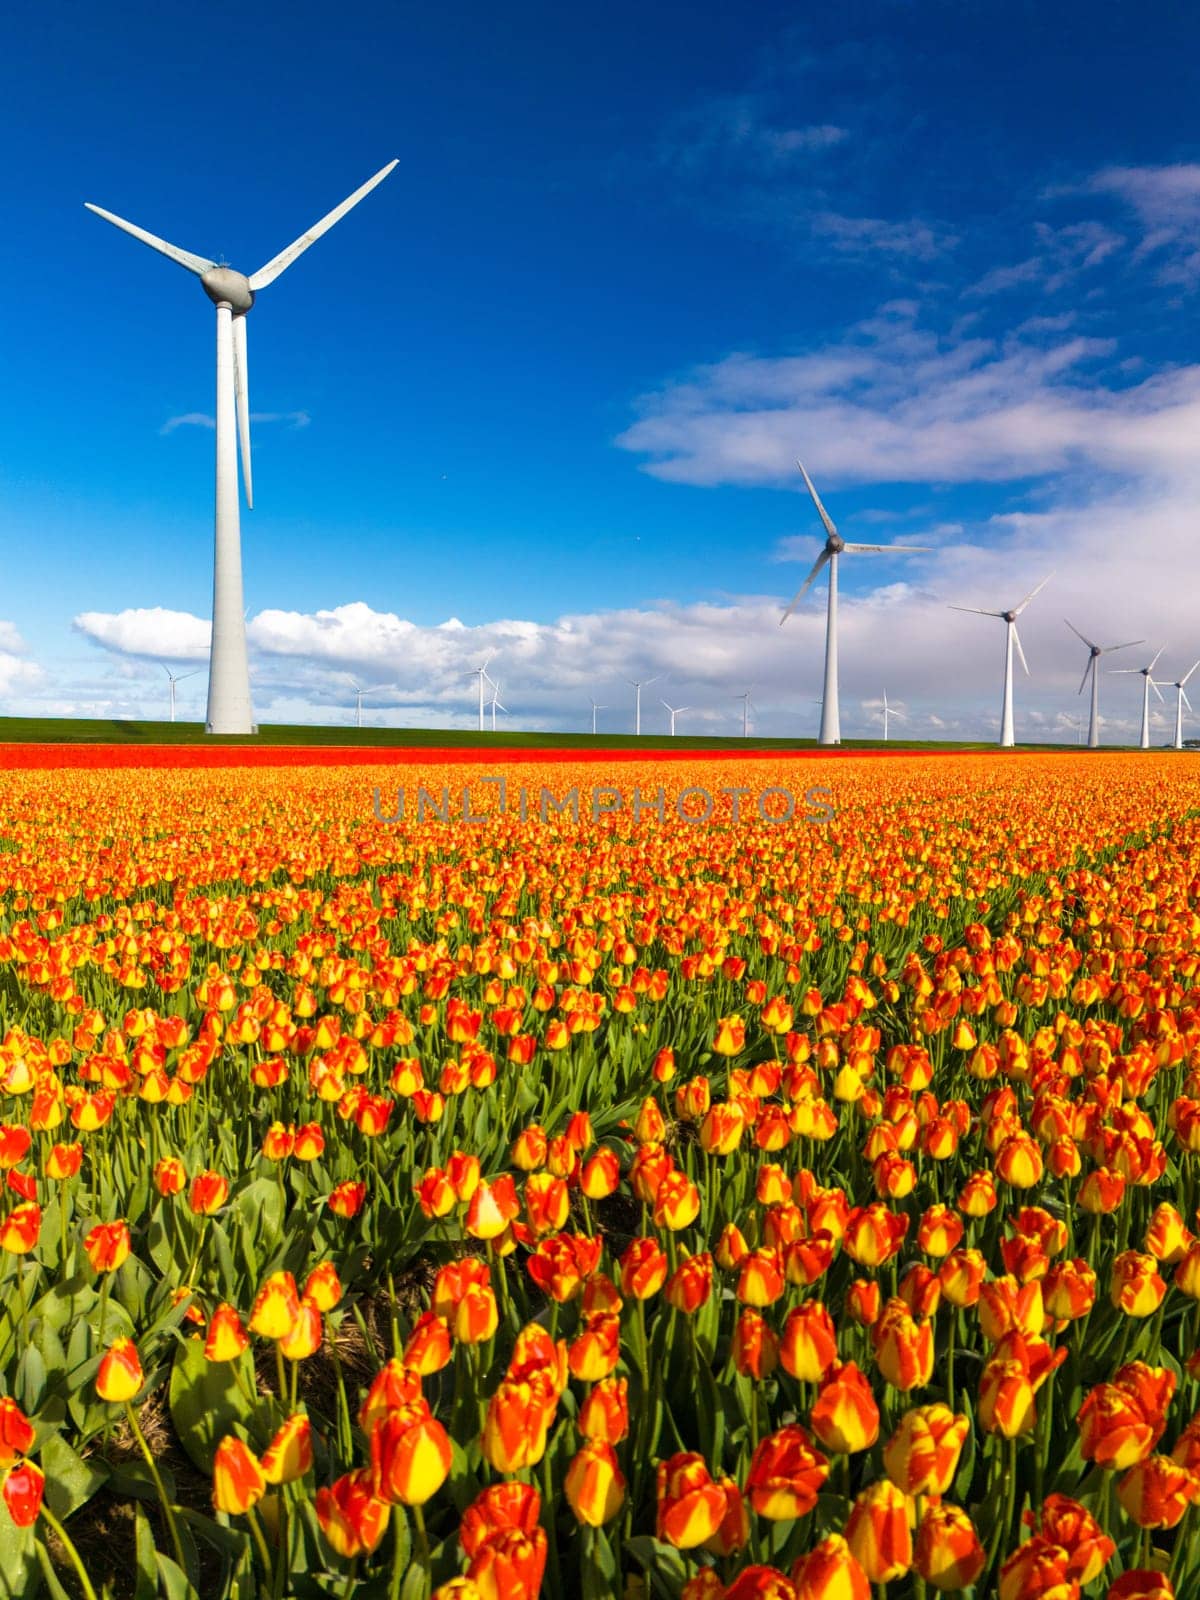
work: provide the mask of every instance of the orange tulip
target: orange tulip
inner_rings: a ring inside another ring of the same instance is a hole
[[[702,1456],[692,1453],[678,1453],[658,1464],[656,1489],[657,1509],[656,1536],[680,1549],[689,1549],[704,1544],[716,1534],[727,1511],[725,1492],[713,1480]]]
[[[970,1426],[966,1416],[953,1414],[946,1405],[936,1403],[911,1409],[902,1415],[895,1431],[883,1450],[884,1469],[894,1484],[909,1496],[941,1496],[949,1491]]]
[[[628,1381],[624,1378],[608,1377],[595,1384],[581,1406],[577,1420],[577,1426],[583,1438],[615,1445],[621,1442],[629,1433]]]
[[[235,1308],[227,1303],[222,1303],[217,1306],[209,1320],[205,1341],[204,1350],[207,1359],[214,1362],[223,1362],[235,1359],[249,1345],[249,1337]]]
[[[887,1302],[879,1319],[871,1331],[876,1363],[886,1381],[901,1392],[908,1392],[929,1382],[933,1365],[933,1331],[931,1323],[916,1323],[902,1300],[892,1299]]]
[[[593,1440],[586,1443],[577,1453],[567,1468],[563,1484],[563,1492],[578,1521],[590,1526],[598,1527],[611,1520],[619,1511],[624,1499],[626,1484],[612,1446],[606,1442]]]
[[[798,1519],[812,1509],[829,1470],[828,1459],[813,1447],[805,1429],[800,1424],[791,1424],[761,1440],[752,1457],[746,1481],[746,1495],[755,1511],[772,1520]]]
[[[779,1359],[785,1370],[800,1383],[821,1383],[838,1361],[836,1331],[832,1318],[823,1303],[817,1300],[806,1300],[789,1312],[785,1321],[779,1345]]]
[[[371,1436],[372,1491],[375,1496],[392,1504],[423,1505],[437,1492],[449,1474],[452,1456],[450,1440],[442,1426],[433,1416],[425,1400],[417,1400],[387,1413],[373,1424]]]
[[[913,1502],[887,1478],[876,1481],[861,1492],[854,1501],[846,1525],[847,1543],[869,1580],[877,1584],[885,1584],[908,1571],[913,1559],[911,1530]]]
[[[1132,1466],[1117,1484],[1117,1495],[1123,1508],[1133,1521],[1143,1528],[1173,1528],[1178,1524],[1187,1508],[1200,1497],[1200,1477],[1162,1454],[1152,1454]]]
[[[7,1470],[3,1478],[0,1492],[13,1523],[19,1528],[30,1527],[36,1522],[41,1510],[45,1481],[44,1474],[32,1461],[19,1460]]]
[[[370,1468],[362,1468],[338,1478],[329,1488],[318,1488],[315,1498],[316,1515],[324,1537],[337,1554],[348,1560],[370,1554],[378,1547],[387,1529],[391,1511],[390,1505],[373,1494]]]
[[[100,1361],[96,1379],[96,1390],[100,1399],[109,1402],[124,1402],[132,1399],[143,1386],[145,1380],[136,1345],[129,1338],[119,1338],[114,1341]]]
[[[308,1416],[298,1413],[289,1417],[275,1433],[261,1459],[262,1472],[267,1483],[276,1485],[294,1481],[307,1474],[313,1464],[313,1453],[311,1427]]]
[[[84,1236],[84,1249],[93,1270],[98,1273],[114,1271],[120,1267],[129,1256],[131,1248],[131,1238],[128,1224],[121,1220],[105,1224],[97,1224]]]
[[[937,1590],[958,1593],[972,1586],[982,1571],[986,1561],[986,1553],[972,1521],[964,1510],[948,1502],[933,1503],[926,1509],[918,1529],[914,1547],[913,1564],[919,1575]]]
[[[266,1483],[259,1461],[252,1451],[235,1435],[226,1435],[218,1444],[214,1460],[212,1500],[216,1510],[231,1515],[241,1515],[253,1507],[262,1497],[265,1491]]]
[[[836,1365],[825,1378],[810,1412],[809,1422],[816,1439],[826,1451],[837,1454],[850,1454],[869,1448],[878,1437],[880,1414],[868,1381],[856,1365],[851,1363]]]
[[[543,1372],[538,1372],[528,1381],[506,1378],[501,1382],[488,1404],[482,1439],[483,1455],[498,1472],[512,1473],[537,1464],[545,1453],[547,1433],[557,1405],[557,1396],[550,1378]]]
[[[870,1600],[870,1581],[844,1537],[837,1534],[829,1534],[807,1554],[798,1558],[790,1571],[795,1588],[796,1600]]]

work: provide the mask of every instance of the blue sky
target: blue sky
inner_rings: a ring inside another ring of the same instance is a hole
[[[1167,681],[1200,654],[1200,625],[1191,617],[1200,378],[1194,295],[1200,279],[1200,145],[1193,128],[1200,18],[1186,5],[861,4],[827,8],[686,6],[233,7],[216,0],[202,16],[154,5],[60,6],[9,31],[0,89],[8,167],[2,250],[11,284],[0,422],[0,517],[6,553],[0,603],[0,707],[18,712],[161,713],[161,660],[200,660],[211,595],[212,439],[212,416],[213,314],[196,281],[83,210],[90,199],[190,249],[252,271],[392,156],[401,162],[387,182],[260,297],[248,321],[257,509],[242,516],[256,704],[262,719],[346,720],[353,678],[400,687],[375,699],[374,721],[452,725],[472,715],[466,671],[490,649],[513,722],[532,727],[579,726],[593,692],[614,729],[629,719],[627,678],[658,673],[693,731],[733,731],[736,693],[753,682],[762,733],[811,732],[819,689],[823,590],[781,630],[774,623],[817,552],[816,523],[791,461],[801,452],[847,538],[934,543],[936,558],[844,563],[843,731],[870,732],[884,683],[918,732],[989,734],[998,718],[999,627],[947,613],[944,604],[1009,605],[1055,567],[1023,630],[1033,677],[1018,686],[1018,728],[1031,738],[1059,735],[1078,711],[1079,652],[1061,617],[1099,635],[1164,643]],[[1124,678],[1103,685],[1113,738],[1134,725],[1137,690]],[[181,706],[199,714],[204,677],[181,686]]]

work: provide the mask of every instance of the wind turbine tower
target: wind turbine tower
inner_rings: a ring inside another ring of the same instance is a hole
[[[640,736],[640,701],[641,689],[657,681],[660,674],[648,680],[629,680],[631,686],[635,687],[636,694],[635,699],[635,736]]]
[[[176,684],[198,674],[201,669],[194,669],[190,672],[180,675],[172,674],[169,669],[163,663],[163,670],[167,673],[170,687],[170,720],[173,724],[176,720]]]
[[[669,713],[670,717],[670,728],[669,732],[671,737],[675,737],[675,717],[680,714],[690,709],[686,707],[674,708],[670,706],[664,701],[660,702]]]
[[[1000,747],[1005,748],[1014,746],[1013,695],[1013,654],[1014,646],[1027,676],[1029,671],[1016,627],[1016,621],[1053,575],[1052,573],[1042,580],[1017,606],[1005,611],[991,611],[952,605],[950,609],[999,618],[1006,622],[1006,635],[1004,681],[1002,705]]]
[[[748,737],[749,715],[751,710],[754,709],[751,697],[752,686],[734,699],[742,701],[743,705],[742,728],[742,738]]]
[[[495,682],[487,671],[488,664],[497,652],[492,651],[485,658],[484,662],[478,667],[470,670],[466,676],[478,676],[478,728],[480,732],[484,732],[484,712],[485,708],[484,693],[484,681],[492,685],[493,689],[497,688]]]
[[[594,737],[597,732],[597,713],[599,709],[605,709],[606,707],[594,701],[594,699],[590,699],[590,703],[592,708],[592,721],[591,732]]]
[[[355,692],[356,700],[356,727],[362,729],[362,703],[364,695],[380,692],[386,692],[395,688],[395,685],[359,686],[351,680],[351,685]]]
[[[273,282],[306,250],[392,172],[398,161],[393,160],[305,233],[249,277],[225,265],[184,250],[89,202],[86,208],[196,275],[216,310],[216,447],[213,606],[206,730],[210,734],[248,734],[254,731],[246,640],[240,532],[237,456],[240,442],[243,484],[248,508],[253,508],[245,316],[254,304],[257,293]]]
[[[1137,674],[1143,676],[1143,696],[1140,741],[1140,749],[1150,749],[1149,731],[1149,693],[1152,687],[1160,702],[1165,703],[1158,684],[1153,680],[1152,672],[1165,647],[1161,647],[1147,667],[1140,669],[1113,669],[1115,675],[1126,675]]]
[[[507,713],[507,709],[499,699],[500,685],[493,680],[492,687],[493,691],[490,703],[491,715],[491,732],[496,732],[496,713],[498,709]]]
[[[781,617],[780,625],[786,621],[824,566],[828,565],[829,573],[824,680],[821,721],[818,743],[822,745],[836,745],[841,743],[838,691],[838,559],[841,554],[876,553],[891,554],[928,553],[929,548],[900,545],[884,546],[868,544],[848,543],[842,539],[822,503],[802,462],[797,461],[799,468],[827,535],[825,545],[804,582]]]
[[[1097,661],[1102,655],[1146,642],[1141,640],[1108,647],[1100,647],[1084,635],[1064,618],[1066,625],[1089,648],[1089,656],[1078,693],[1082,693],[1091,675],[1091,698],[1089,728],[1087,744],[1089,748],[1097,748],[1099,743],[1098,685],[1099,671]]]
[[[1186,703],[1189,712],[1193,711],[1186,695],[1185,684],[1200,665],[1198,660],[1179,680],[1175,680],[1173,685],[1177,690],[1176,724],[1173,748],[1178,749],[1183,749],[1183,707]]]

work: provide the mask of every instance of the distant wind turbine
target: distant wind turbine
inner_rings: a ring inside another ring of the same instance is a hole
[[[241,556],[237,458],[239,442],[247,507],[253,506],[250,449],[250,421],[245,317],[253,305],[258,291],[270,285],[305,251],[390,174],[397,163],[394,159],[306,232],[249,277],[222,264],[180,248],[89,202],[86,208],[198,276],[216,311],[216,461],[213,605],[206,729],[209,734],[250,734],[254,729],[247,654]]]
[[[889,717],[896,717],[903,720],[906,713],[890,707],[886,690],[883,691],[883,736],[884,742],[889,742]]]
[[[1088,748],[1097,748],[1099,743],[1098,685],[1099,671],[1097,665],[1099,656],[1146,642],[1142,639],[1108,647],[1100,647],[1081,633],[1069,620],[1064,618],[1064,622],[1089,649],[1089,656],[1078,693],[1082,693],[1091,675],[1091,701],[1088,740]]]
[[[635,687],[636,694],[635,703],[635,735],[640,736],[640,697],[642,688],[658,681],[662,675],[657,675],[648,680],[628,680],[631,686]]]
[[[1192,709],[1186,695],[1185,688],[1186,683],[1200,664],[1198,660],[1179,680],[1175,680],[1172,686],[1177,689],[1177,704],[1174,748],[1183,749],[1183,721],[1182,713],[1185,703],[1190,713]]]
[[[491,714],[491,732],[496,732],[496,714],[497,708],[507,714],[507,709],[499,699],[500,685],[493,680],[492,686],[493,692],[490,704]]]
[[[160,663],[168,676],[170,688],[170,720],[173,724],[176,720],[176,684],[198,674],[203,669],[194,669],[190,672],[178,675],[172,674],[165,664]]]
[[[676,708],[672,707],[665,701],[659,702],[668,710],[670,717],[670,736],[675,737],[675,720],[676,716],[688,710],[687,706]]]
[[[478,676],[478,728],[480,732],[484,731],[484,686],[485,680],[495,688],[495,683],[487,671],[488,664],[497,652],[492,650],[485,658],[482,664],[478,667],[470,670],[466,676]]]
[[[848,543],[842,539],[822,503],[802,463],[797,463],[827,535],[825,545],[804,582],[781,617],[780,626],[786,621],[824,566],[828,564],[829,574],[824,680],[821,723],[818,744],[835,745],[841,743],[838,691],[837,582],[839,554],[879,553],[888,554],[929,553],[929,547]]]
[[[365,695],[380,692],[385,692],[395,689],[396,685],[381,685],[360,687],[351,679],[351,685],[355,692],[356,698],[356,727],[362,729],[362,700]]]
[[[599,709],[605,709],[606,707],[594,701],[594,699],[590,699],[590,703],[592,708],[592,724],[591,731],[594,737],[597,731],[597,713]]]
[[[743,701],[742,738],[748,737],[749,715],[754,708],[751,698],[752,685],[745,692],[733,698]]]
[[[1027,676],[1029,671],[1015,622],[1054,574],[1050,573],[1018,605],[1008,611],[990,611],[960,606],[949,606],[950,609],[999,618],[1006,622],[1006,636],[1004,682],[1002,706],[1000,748],[1011,747],[1015,744],[1013,716],[1013,651],[1015,647]]]
[[[1161,647],[1147,667],[1139,669],[1111,669],[1114,675],[1128,675],[1137,674],[1143,676],[1143,700],[1140,739],[1140,748],[1148,749],[1150,745],[1149,734],[1149,694],[1151,687],[1161,702],[1165,703],[1159,687],[1152,677],[1152,672],[1165,647]]]

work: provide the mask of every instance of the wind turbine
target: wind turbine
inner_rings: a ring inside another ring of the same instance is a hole
[[[485,680],[496,688],[495,682],[487,671],[488,664],[497,652],[492,650],[485,658],[484,662],[478,667],[470,670],[466,676],[478,676],[478,727],[480,732],[484,731],[484,684]]]
[[[1006,611],[991,611],[951,605],[951,609],[1000,618],[1006,622],[1005,672],[1002,707],[1000,748],[1011,747],[1015,744],[1013,717],[1013,654],[1014,644],[1026,676],[1029,671],[1016,627],[1016,620],[1050,579],[1054,573],[1050,573],[1016,606]]]
[[[690,709],[686,707],[674,708],[670,706],[664,701],[659,702],[667,709],[670,715],[670,736],[675,737],[675,717],[680,714]]]
[[[889,717],[896,717],[903,720],[906,714],[894,708],[890,707],[886,691],[884,689],[883,696],[883,736],[884,742],[889,742]]]
[[[362,729],[362,702],[364,695],[379,692],[384,692],[395,689],[396,685],[381,685],[361,687],[351,680],[351,685],[354,689],[356,697],[356,727]]]
[[[748,722],[750,710],[754,708],[750,697],[753,686],[734,698],[743,702],[742,732],[742,738],[748,737]]]
[[[491,732],[496,732],[496,714],[497,708],[507,714],[507,709],[499,699],[500,685],[492,680],[493,694],[490,702],[491,716]]]
[[[1185,692],[1185,684],[1200,664],[1198,660],[1179,680],[1175,680],[1173,685],[1177,690],[1177,705],[1175,734],[1173,748],[1178,749],[1183,749],[1182,725],[1183,727],[1182,708],[1186,704],[1190,713],[1192,709]]]
[[[595,702],[593,698],[589,700],[592,708],[592,726],[591,730],[593,737],[597,731],[596,720],[597,713],[599,709],[605,709],[606,707]]]
[[[189,673],[178,675],[172,674],[165,664],[160,663],[167,674],[170,686],[170,720],[173,724],[176,720],[176,684],[198,674],[201,669],[194,669]]]
[[[642,687],[650,685],[659,680],[662,675],[657,675],[648,680],[627,680],[636,689],[635,708],[635,736],[640,736],[640,697]]]
[[[1152,687],[1160,701],[1165,703],[1158,685],[1152,678],[1152,672],[1165,647],[1161,647],[1147,667],[1139,669],[1111,669],[1115,675],[1139,674],[1143,676],[1143,699],[1140,741],[1140,748],[1149,749],[1149,692]]]
[[[247,507],[253,507],[245,318],[260,290],[270,285],[305,251],[391,172],[398,162],[393,160],[305,233],[249,277],[229,267],[180,248],[89,202],[86,208],[195,274],[216,309],[216,459],[213,606],[206,727],[209,734],[248,734],[254,731],[246,642],[241,553],[237,458],[239,443]]]
[[[928,553],[929,548],[900,545],[885,546],[869,544],[848,543],[842,539],[822,503],[802,463],[798,461],[798,465],[827,535],[824,547],[807,577],[780,619],[780,626],[785,622],[825,565],[829,565],[829,577],[824,679],[821,722],[818,743],[822,745],[835,745],[841,743],[838,692],[837,586],[838,558],[841,553]]]
[[[1081,633],[1069,620],[1064,618],[1066,625],[1089,648],[1089,657],[1078,693],[1082,693],[1090,675],[1092,680],[1088,748],[1097,748],[1099,744],[1098,684],[1099,671],[1097,664],[1099,656],[1146,642],[1141,640],[1108,647],[1100,647]]]

